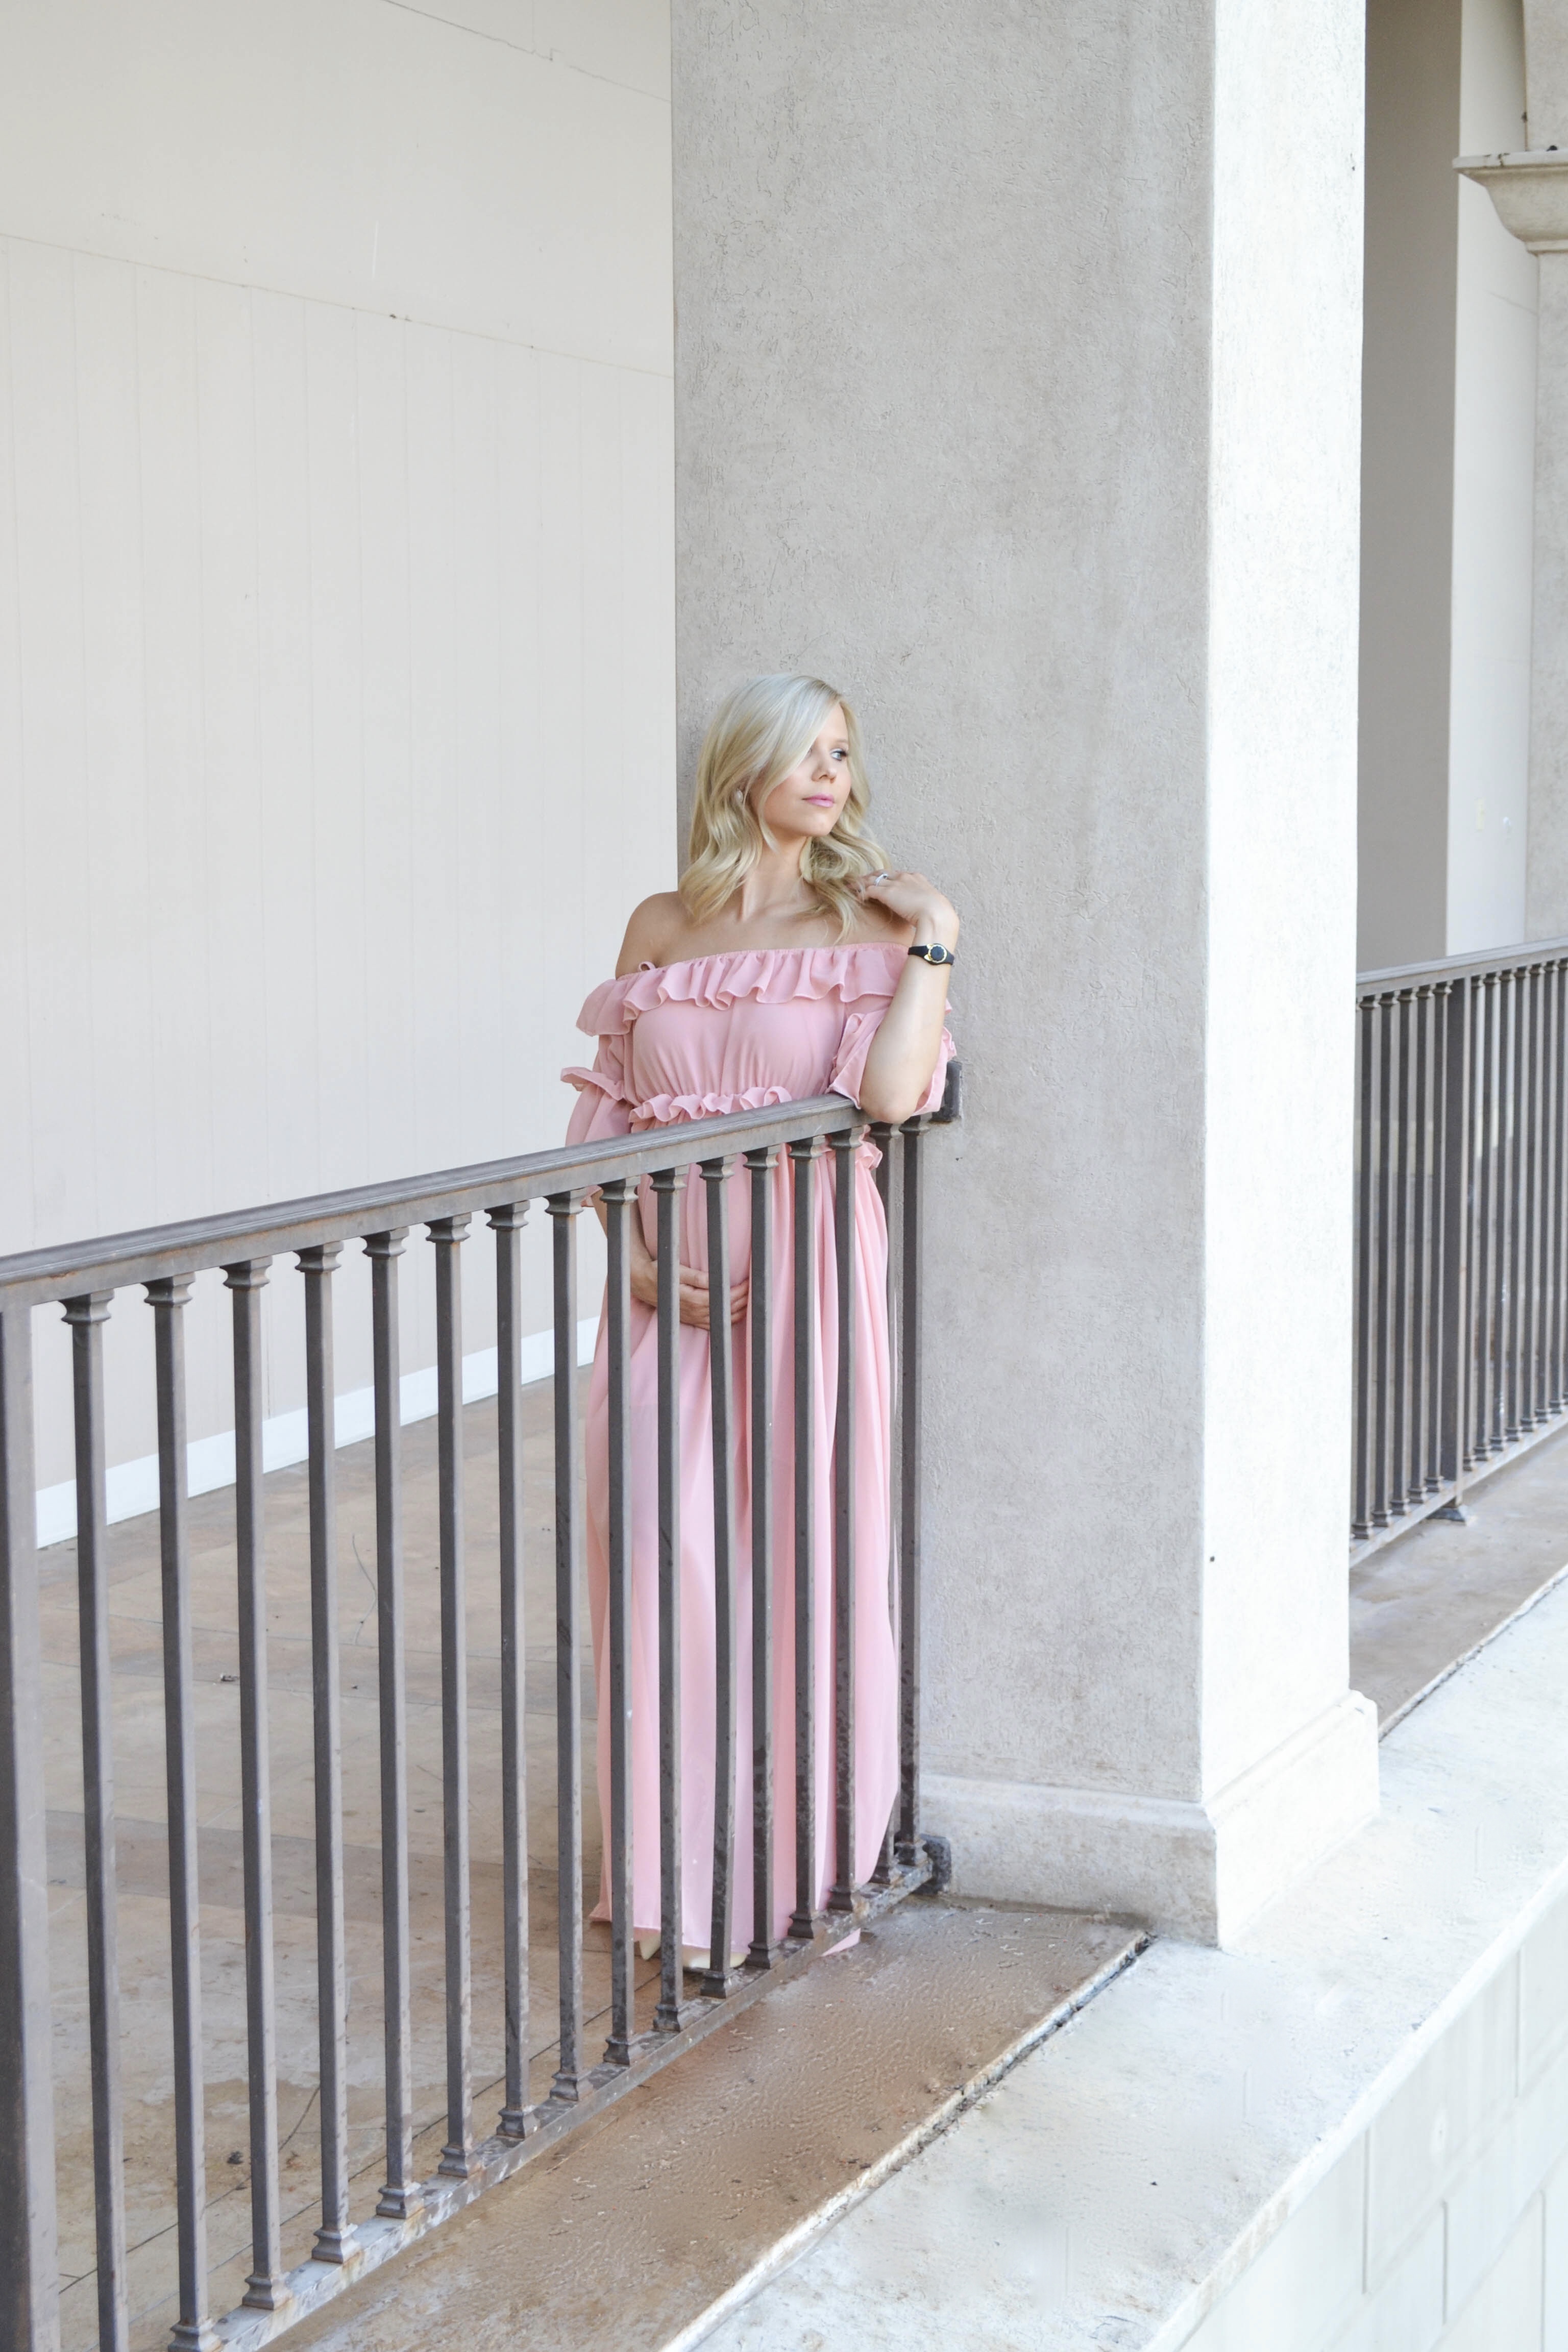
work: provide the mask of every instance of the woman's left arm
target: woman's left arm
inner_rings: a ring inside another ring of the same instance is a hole
[[[930,1087],[941,1048],[951,966],[930,964],[911,954],[868,1052],[859,1095],[860,1107],[873,1118],[897,1124],[912,1116]],[[861,883],[860,892],[913,927],[913,944],[956,948],[960,928],[957,914],[947,898],[919,873],[899,873],[883,881]]]

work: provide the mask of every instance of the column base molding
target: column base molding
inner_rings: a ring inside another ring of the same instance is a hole
[[[1352,1691],[1210,1798],[1197,1801],[928,1773],[922,1777],[922,1816],[952,1843],[955,1893],[1114,1914],[1142,1922],[1157,1932],[1208,1944],[1228,1943],[1267,1905],[1378,1812],[1376,1709],[1363,1696]]]

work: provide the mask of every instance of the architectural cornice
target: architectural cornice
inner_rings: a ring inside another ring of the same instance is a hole
[[[1535,254],[1568,251],[1568,152],[1552,149],[1460,157],[1453,168],[1489,190],[1503,225]]]

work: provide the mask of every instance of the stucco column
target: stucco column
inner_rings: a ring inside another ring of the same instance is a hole
[[[867,721],[885,845],[947,886],[964,916],[953,1019],[966,1073],[963,1129],[932,1142],[927,1392],[926,1811],[972,1892],[1128,1910],[1183,1934],[1226,1935],[1375,1808],[1374,1724],[1346,1684],[1362,49],[1360,0],[1111,0],[1039,11],[1005,0],[675,0],[679,663],[684,774],[717,695],[750,670],[808,667],[850,690]]]
[[[1459,159],[1458,168],[1489,190],[1503,225],[1540,257],[1526,911],[1527,936],[1535,940],[1568,934],[1568,20],[1559,0],[1524,0],[1529,150]]]

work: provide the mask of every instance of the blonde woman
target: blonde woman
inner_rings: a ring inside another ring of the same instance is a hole
[[[762,677],[735,689],[715,715],[700,756],[688,866],[678,891],[647,898],[631,916],[616,976],[589,996],[578,1024],[599,1041],[594,1066],[563,1073],[581,1092],[568,1134],[574,1142],[838,1091],[875,1118],[895,1122],[939,1105],[951,1044],[942,1024],[959,919],[948,900],[919,873],[891,872],[867,828],[868,792],[854,712],[838,690],[814,677]],[[889,1412],[886,1228],[868,1154],[857,1170],[856,1625],[856,1883],[873,1871],[897,1790],[897,1669],[888,1601]],[[700,1181],[683,1193],[681,1257],[682,1930],[688,1966],[705,1966],[711,1913],[715,1658],[706,1223]],[[655,1205],[647,1187],[631,1231],[633,1927],[645,1944],[659,1933]],[[817,1901],[834,1880],[830,1454],[837,1345],[831,1185],[816,1183],[816,1512]],[[776,1171],[772,1206],[775,1611],[781,1631],[794,1620],[792,1182],[787,1163]],[[599,1700],[600,1786],[607,1790],[610,1709],[607,1629],[607,1367],[602,1333],[587,1414],[588,1564]],[[738,1656],[750,1656],[748,1367],[749,1219],[742,1175],[731,1190],[730,1297],[737,1433]],[[775,1641],[775,1933],[783,1933],[795,1900],[793,1642]],[[752,1919],[750,1677],[739,1675],[734,1913],[742,1944]]]

